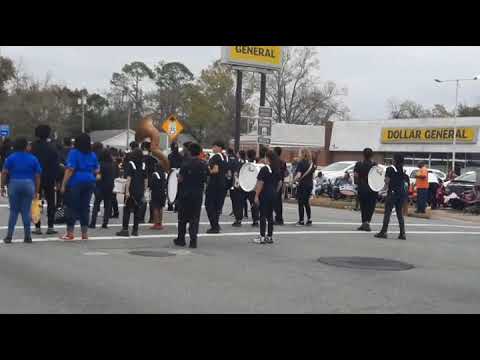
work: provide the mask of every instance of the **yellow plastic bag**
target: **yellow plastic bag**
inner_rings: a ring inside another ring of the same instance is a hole
[[[31,214],[31,220],[33,224],[35,224],[39,222],[41,218],[41,210],[42,206],[41,201],[40,199],[34,199],[32,203]]]

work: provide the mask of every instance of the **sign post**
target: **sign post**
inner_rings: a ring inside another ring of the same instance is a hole
[[[10,136],[10,126],[7,124],[3,124],[1,125],[0,126],[0,137],[5,138]]]

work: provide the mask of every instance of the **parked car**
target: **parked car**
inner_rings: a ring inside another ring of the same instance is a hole
[[[416,176],[418,171],[418,167],[404,167],[404,170],[409,177],[410,179],[411,184],[415,185],[416,180]],[[435,174],[437,177],[443,181],[445,181],[447,176],[445,173],[439,170],[435,169],[428,169],[428,172],[431,173]]]
[[[339,178],[343,178],[345,172],[353,172],[354,166],[355,168],[356,161],[342,161],[340,162],[336,162],[329,165],[321,169],[316,170],[314,177],[317,177],[318,172],[321,171],[324,177],[328,180],[333,183]]]
[[[451,195],[449,194],[455,193],[459,196],[464,192],[473,190],[476,180],[476,171],[470,171],[450,181],[446,187],[445,192],[446,195]]]

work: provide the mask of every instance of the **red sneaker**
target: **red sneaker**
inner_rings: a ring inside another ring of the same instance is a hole
[[[164,226],[160,224],[155,224],[151,227],[149,228],[152,230],[164,230]]]
[[[74,240],[74,236],[73,233],[67,233],[60,237],[61,240],[64,240],[69,241]]]

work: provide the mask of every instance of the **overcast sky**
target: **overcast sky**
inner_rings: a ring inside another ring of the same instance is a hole
[[[387,99],[394,98],[401,100],[410,99],[428,106],[439,103],[451,108],[455,105],[455,83],[438,84],[433,81],[434,78],[472,78],[476,75],[480,75],[480,47],[393,47],[342,46],[340,47],[318,47],[321,80],[333,80],[341,87],[348,87],[348,93],[344,101],[350,109],[352,118],[358,120],[381,119],[387,116]],[[108,88],[112,73],[120,70],[125,63],[136,61],[142,61],[151,66],[161,60],[183,62],[196,74],[220,57],[220,47],[181,46],[131,47],[0,47],[0,54],[17,60],[21,60],[27,72],[38,78],[43,78],[47,72],[51,73],[54,80],[75,88],[87,87],[91,91],[102,91]],[[480,102],[480,80],[461,83],[459,101],[471,104]]]

